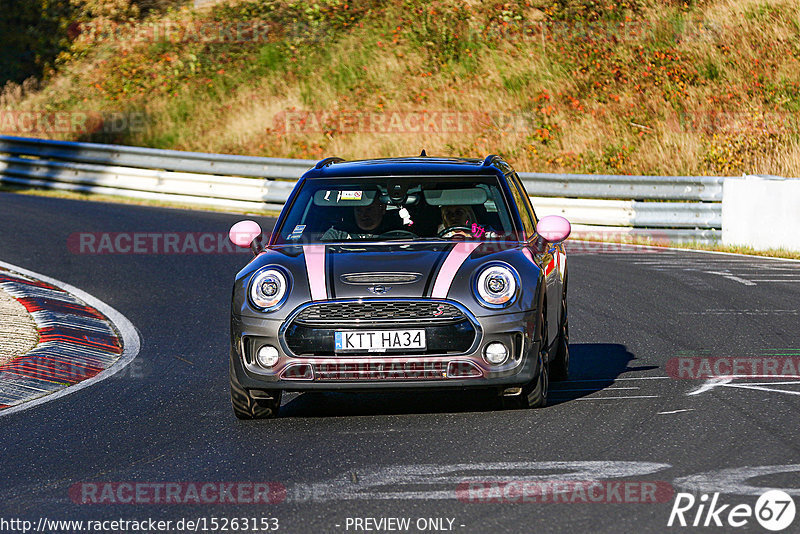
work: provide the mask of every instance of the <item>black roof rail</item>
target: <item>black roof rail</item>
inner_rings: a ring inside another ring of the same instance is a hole
[[[500,157],[494,154],[489,154],[484,160],[482,166],[488,166],[492,165],[495,159]]]
[[[344,162],[345,160],[339,157],[329,157],[319,161],[315,166],[314,169],[321,169],[334,163]]]

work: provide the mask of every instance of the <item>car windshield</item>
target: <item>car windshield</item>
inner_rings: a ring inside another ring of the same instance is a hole
[[[370,177],[306,180],[278,232],[276,244],[291,244],[316,242],[367,241],[387,241],[421,239],[483,240],[494,239],[500,240],[517,239],[517,232],[502,189],[497,178],[493,176],[461,178],[416,177]]]

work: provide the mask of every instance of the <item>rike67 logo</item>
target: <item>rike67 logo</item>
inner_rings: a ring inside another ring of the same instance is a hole
[[[756,502],[755,507],[745,504],[721,504],[720,499],[720,493],[715,493],[710,498],[708,494],[703,494],[697,499],[692,493],[678,493],[668,520],[668,526],[721,527],[727,527],[738,528],[747,525],[753,517],[764,528],[771,531],[782,531],[793,523],[796,512],[795,503],[790,495],[780,490],[770,490],[761,495]]]

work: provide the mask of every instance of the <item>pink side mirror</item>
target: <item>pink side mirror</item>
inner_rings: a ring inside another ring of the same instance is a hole
[[[567,239],[571,232],[571,226],[568,220],[563,217],[555,215],[550,215],[540,219],[536,229],[538,234],[547,242],[557,244]]]
[[[245,220],[237,223],[232,226],[229,232],[229,239],[236,245],[244,248],[248,247],[253,249],[254,253],[259,253],[254,246],[258,246],[258,239],[262,232],[260,225],[254,221],[249,220]]]

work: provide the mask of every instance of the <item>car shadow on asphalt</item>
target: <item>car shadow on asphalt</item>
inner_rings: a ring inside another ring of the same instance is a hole
[[[570,376],[567,381],[551,383],[548,405],[552,406],[575,400],[604,390],[613,385],[618,377],[623,373],[628,373],[626,377],[639,377],[646,371],[659,368],[656,366],[640,366],[630,365],[638,358],[628,350],[625,345],[610,343],[571,343],[570,348]]]
[[[502,401],[493,390],[418,391],[402,391],[372,392],[312,392],[285,395],[279,417],[316,417],[454,413],[494,411],[502,408]],[[654,366],[628,367],[636,358],[624,345],[607,343],[575,343],[570,345],[570,379],[565,382],[552,382],[549,405],[558,405],[602,390],[612,385],[621,373],[641,372],[658,368]]]

